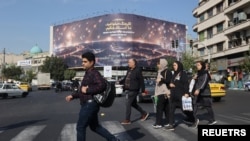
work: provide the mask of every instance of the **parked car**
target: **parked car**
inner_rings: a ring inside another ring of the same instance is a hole
[[[30,92],[28,91],[32,91],[32,87],[31,84],[30,84],[27,82],[21,82],[19,83],[18,84],[18,88],[19,86],[22,90]]]
[[[146,95],[142,95],[141,93],[137,95],[136,99],[138,103],[146,101],[152,101],[152,96],[154,95],[155,91],[155,80],[146,80],[144,81],[145,85],[145,91]]]
[[[13,83],[0,83],[0,97],[4,98],[13,97],[21,96],[22,97],[26,97],[29,93],[30,92],[26,91],[23,90],[15,84]]]

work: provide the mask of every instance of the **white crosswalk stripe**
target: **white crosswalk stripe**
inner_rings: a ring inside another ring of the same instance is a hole
[[[76,141],[76,124],[66,124],[62,130],[59,138],[58,141]]]
[[[157,140],[162,141],[187,141],[184,139],[174,132],[170,131],[166,131],[162,129],[155,129],[151,126],[155,123],[154,122],[152,119],[148,119],[148,120],[142,122],[138,122],[140,125],[141,126],[144,128],[154,136]],[[187,130],[193,130],[193,133],[196,134],[197,134],[197,130],[196,129],[192,129],[190,128]],[[183,127],[186,125],[180,124],[177,126],[183,126]],[[189,128],[187,127],[186,127],[186,129]]]
[[[105,128],[121,140],[124,141],[132,141],[131,137],[128,135],[125,129],[120,123],[121,122],[115,121],[105,121],[101,123],[104,128]]]
[[[176,128],[176,132],[168,131],[161,129],[155,129],[151,126],[155,123],[154,118],[150,118],[145,121],[138,121],[133,123],[147,130],[150,134],[152,136],[157,140],[162,141],[187,141],[188,139],[178,133],[183,131],[193,136],[197,136],[197,129],[189,127],[185,124],[183,123],[179,123]],[[101,125],[108,130],[118,138],[122,141],[133,141],[132,137],[128,134],[125,128],[120,122],[116,121],[104,121],[100,123],[102,124]],[[47,125],[38,125],[36,126],[30,126],[26,128],[25,128],[18,134],[13,138],[9,141],[34,141],[36,137],[37,136],[43,131],[44,131],[46,126],[49,126]],[[65,124],[61,129],[60,134],[57,140],[58,141],[76,141],[76,123],[68,123],[70,124]],[[229,124],[218,119],[217,124],[223,125],[227,124]],[[7,130],[2,130],[0,132],[1,136]],[[218,114],[217,116],[221,117],[223,116]],[[244,119],[245,120],[249,118]],[[200,123],[203,124],[205,123]]]
[[[28,127],[24,130],[21,132],[16,136],[12,139],[10,140],[13,141],[32,141],[43,129],[47,126],[43,125],[39,125],[41,126],[32,126]]]

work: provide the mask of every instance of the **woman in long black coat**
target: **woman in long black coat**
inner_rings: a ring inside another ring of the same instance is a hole
[[[170,99],[170,105],[169,122],[169,126],[167,126],[163,129],[168,130],[174,130],[174,123],[175,119],[174,116],[176,108],[181,108],[182,106],[182,96],[189,97],[189,85],[187,73],[185,72],[183,68],[183,64],[179,61],[175,61],[173,64],[173,67],[174,73],[172,77],[170,85],[169,85],[171,90]],[[187,112],[183,112],[187,115],[187,114],[191,114],[193,113]]]

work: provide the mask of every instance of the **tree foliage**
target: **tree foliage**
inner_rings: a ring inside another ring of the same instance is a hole
[[[65,65],[64,60],[61,58],[54,56],[50,56],[52,57],[46,57],[46,58],[42,66],[39,67],[41,68],[39,68],[41,72],[46,73],[50,73],[51,77],[51,79],[62,81],[60,80],[64,80],[64,72],[67,68],[67,65]]]
[[[184,70],[188,71],[191,70],[195,70],[195,58],[190,54],[186,52],[185,51],[182,55],[182,60],[181,61],[183,65],[184,69]]]
[[[25,79],[23,81],[31,83],[32,81],[32,79],[34,79],[36,75],[36,74],[33,73],[32,69],[31,69],[27,71],[26,72]]]
[[[68,69],[64,71],[64,79],[67,80],[72,80],[72,78],[76,75],[76,71],[74,70],[70,70]]]
[[[5,78],[8,79],[20,80],[21,75],[23,74],[23,70],[20,66],[10,65],[9,67],[5,67],[2,69],[2,73]]]
[[[244,72],[249,73],[250,71],[250,57],[249,56],[250,52],[250,48],[248,52],[244,54],[244,58],[240,63],[240,67]]]

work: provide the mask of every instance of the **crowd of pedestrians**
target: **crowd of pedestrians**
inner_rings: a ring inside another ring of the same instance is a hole
[[[191,127],[197,128],[199,121],[197,115],[198,107],[203,106],[208,112],[207,117],[208,125],[216,124],[214,113],[212,106],[212,101],[209,83],[211,77],[205,63],[201,61],[196,62],[197,73],[193,77],[191,81],[190,81],[186,72],[183,67],[183,64],[179,61],[174,61],[172,65],[172,69],[168,68],[168,63],[166,59],[160,59],[157,63],[157,75],[155,78],[156,83],[154,97],[154,102],[156,105],[155,123],[151,126],[156,129],[163,128],[163,129],[172,131],[177,126],[175,122],[176,116],[175,112],[177,108],[181,109],[184,116],[183,121],[185,123]],[[70,101],[79,97],[81,107],[76,129],[77,131],[77,141],[85,141],[86,137],[86,128],[89,126],[91,130],[104,137],[108,141],[120,141],[100,124],[98,118],[98,113],[101,107],[93,100],[93,96],[105,90],[105,82],[99,71],[94,68],[95,62],[95,56],[92,52],[82,53],[82,65],[86,72],[81,82],[79,92],[66,96],[66,101]],[[128,60],[128,69],[126,75],[119,83],[124,86],[126,97],[125,103],[126,107],[125,112],[125,119],[120,124],[125,125],[131,124],[131,119],[130,119],[132,107],[136,109],[141,115],[140,120],[145,121],[149,117],[149,113],[139,106],[136,100],[137,95],[140,94],[145,95],[145,86],[141,68],[138,65],[137,61],[133,58]],[[191,106],[193,107],[191,111],[183,110],[182,108],[183,104],[182,99],[184,97],[191,97],[192,101]],[[163,115],[165,119],[164,121]]]

